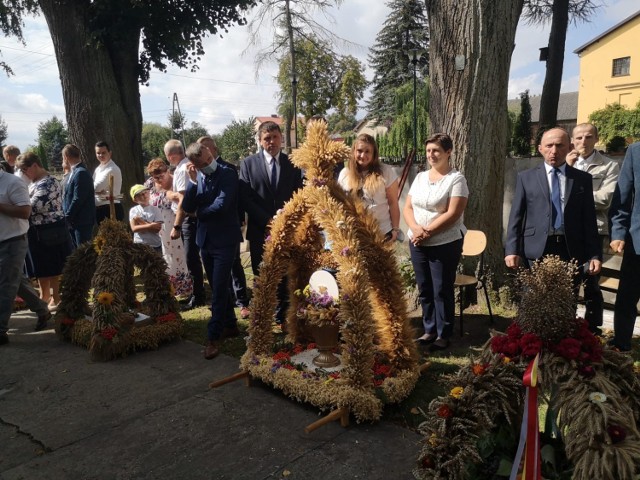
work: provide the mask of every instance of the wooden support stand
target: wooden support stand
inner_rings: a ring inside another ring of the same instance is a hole
[[[347,427],[349,424],[349,410],[345,407],[341,407],[331,412],[327,415],[319,420],[307,426],[304,430],[307,434],[331,422],[339,419],[342,427]]]
[[[213,382],[209,383],[209,388],[216,388],[231,382],[242,379],[245,379],[245,386],[250,387],[250,377],[248,372],[243,371],[220,380]]]
[[[431,363],[432,362],[425,362],[419,366],[419,371],[420,375],[424,374],[425,371],[430,367]]]

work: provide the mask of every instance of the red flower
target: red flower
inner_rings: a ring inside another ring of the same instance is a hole
[[[421,459],[422,468],[427,469],[433,469],[435,466],[435,464],[433,460],[429,457],[426,456]]]
[[[513,339],[519,339],[522,335],[522,331],[518,325],[514,322],[506,329],[507,336]]]
[[[477,376],[481,376],[482,375],[486,372],[487,366],[488,365],[474,364],[472,367],[473,374]]]
[[[590,365],[584,365],[579,368],[579,373],[585,377],[586,378],[593,378],[595,375],[595,369]]]
[[[453,413],[452,409],[447,404],[443,404],[438,408],[437,412],[437,416],[441,417],[446,419],[451,417]]]
[[[521,347],[523,356],[531,357],[537,355],[540,351],[542,347],[542,342],[540,338],[536,335],[532,333],[524,334],[520,340],[519,345]]]
[[[307,350],[311,350],[316,348],[316,343],[312,343],[314,342],[307,344]]]
[[[288,352],[284,351],[280,351],[273,355],[272,359],[276,361],[285,360],[289,360],[290,358],[290,356]]]
[[[155,319],[157,323],[163,323],[168,322],[175,321],[177,317],[175,312],[170,312],[164,315],[158,316]]]
[[[491,343],[493,353],[501,353],[510,357],[516,357],[519,353],[519,345],[517,340],[513,339],[508,336],[501,336],[503,335],[493,337]]]
[[[118,331],[116,328],[111,327],[107,327],[100,332],[100,335],[107,340],[111,340],[117,335]]]
[[[556,345],[554,349],[557,354],[569,360],[577,359],[580,354],[582,345],[580,341],[574,338],[564,338]]]
[[[296,344],[293,349],[293,353],[296,354],[297,354],[301,353],[304,349],[302,345],[298,344]]]
[[[607,432],[609,435],[613,444],[615,444],[624,441],[626,437],[626,430],[620,426],[616,425],[611,425],[607,427]]]

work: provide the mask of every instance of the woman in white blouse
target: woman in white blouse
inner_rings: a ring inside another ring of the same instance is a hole
[[[441,350],[447,348],[453,331],[455,308],[454,284],[457,266],[461,255],[463,239],[466,229],[463,223],[463,214],[467,203],[469,192],[466,180],[462,174],[453,168],[449,162],[454,144],[448,134],[435,133],[426,140],[426,157],[430,166],[429,170],[418,174],[411,187],[407,197],[403,213],[409,228],[410,250],[422,308],[423,325],[425,333],[417,340],[424,344],[430,344],[430,350]]]
[[[353,145],[353,155],[349,162],[347,167],[341,170],[338,179],[339,185],[347,192],[360,198],[365,204],[368,210],[378,222],[381,233],[386,236],[387,241],[396,241],[399,231],[400,212],[398,201],[398,178],[392,168],[380,162],[377,144],[374,138],[367,134],[359,134]]]
[[[105,219],[109,218],[110,212],[109,206],[111,195],[114,199],[116,219],[122,221],[124,218],[124,211],[121,202],[122,175],[120,169],[112,159],[112,152],[106,141],[100,141],[95,144],[95,151],[99,164],[96,168],[93,174],[96,208],[96,221],[98,225]],[[109,192],[109,177],[112,174],[114,178],[113,191]]]

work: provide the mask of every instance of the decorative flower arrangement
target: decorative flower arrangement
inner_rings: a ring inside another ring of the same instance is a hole
[[[322,326],[330,324],[337,324],[339,321],[338,317],[340,310],[340,303],[339,298],[335,298],[330,295],[325,287],[321,287],[321,292],[317,292],[311,289],[309,284],[302,290],[299,289],[293,292],[300,300],[297,311],[297,316],[304,319],[308,324],[313,325]]]
[[[555,257],[546,257],[529,271],[519,273],[518,278],[522,296],[515,321],[504,335],[494,336],[485,346],[479,356],[447,380],[450,388],[449,394],[433,400],[429,406],[426,421],[419,427],[425,438],[414,474],[416,478],[434,480],[491,480],[508,477],[520,465],[513,465],[520,434],[520,424],[525,406],[525,370],[529,374],[533,358],[540,354],[536,396],[547,402],[544,432],[538,432],[541,456],[542,478],[597,478],[601,480],[634,480],[640,468],[640,378],[630,357],[604,346],[589,330],[585,321],[576,317],[572,289],[573,265],[562,262]],[[534,403],[534,411],[541,411]],[[554,430],[562,434],[553,436]]]
[[[325,125],[320,122],[311,122],[305,142],[291,157],[294,164],[305,171],[307,181],[271,222],[269,239],[265,244],[263,262],[253,293],[248,348],[241,360],[240,368],[296,400],[310,403],[323,410],[347,408],[357,421],[371,421],[379,419],[384,403],[400,402],[411,393],[419,376],[417,351],[413,339],[413,332],[408,322],[401,281],[391,245],[385,243],[376,220],[360,204],[349,199],[332,176],[335,164],[346,160],[350,154],[348,147],[330,139]],[[342,368],[340,372],[321,381],[305,372],[290,367],[283,357],[279,361],[280,368],[274,368],[273,349],[275,340],[271,324],[277,303],[277,288],[285,274],[288,279],[291,309],[287,313],[287,340],[292,344],[305,343],[305,324],[315,322],[340,323],[341,360]],[[305,299],[304,289],[314,271],[330,265],[337,270],[337,282],[342,288],[334,306],[312,307]],[[332,240],[330,250],[325,250],[321,230]],[[375,365],[378,352],[386,359],[385,364]],[[306,321],[301,321],[300,315],[305,315]]]
[[[61,284],[61,301],[56,314],[56,332],[64,339],[88,348],[93,359],[102,361],[121,357],[134,350],[156,349],[164,342],[180,338],[181,324],[177,303],[172,293],[172,288],[163,259],[147,246],[133,243],[124,223],[109,219],[101,223],[98,234],[93,241],[79,246],[67,259],[63,272]],[[144,289],[145,299],[143,304],[137,301],[133,278],[135,266],[139,270]],[[141,311],[150,317],[152,321],[135,323],[135,311]],[[94,292],[92,305],[87,302],[91,288]]]

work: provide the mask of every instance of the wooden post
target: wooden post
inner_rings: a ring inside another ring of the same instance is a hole
[[[326,416],[307,426],[304,430],[307,434],[331,422],[339,419],[342,427],[347,427],[349,424],[349,410],[345,407],[341,407],[331,412]]]
[[[114,184],[114,177],[111,173],[109,176],[109,186],[108,197],[109,201],[110,217],[111,220],[116,220],[115,209],[113,190]]]
[[[247,371],[240,372],[220,380],[213,382],[209,383],[209,388],[216,388],[218,387],[234,381],[239,380],[245,378],[245,384],[247,387],[250,386],[250,377]]]

